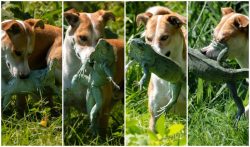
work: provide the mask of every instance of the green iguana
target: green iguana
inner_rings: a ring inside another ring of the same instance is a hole
[[[46,87],[52,89],[53,92],[57,94],[59,94],[59,91],[55,85],[55,68],[58,61],[57,60],[53,60],[50,64],[50,66],[44,69],[31,71],[30,75],[28,79],[23,79],[15,78],[10,81],[9,82],[6,89],[5,88],[3,92],[2,90],[3,105],[2,105],[5,110],[7,106],[11,100],[11,98],[13,95],[22,93],[25,94],[30,94],[34,96],[36,96],[40,95],[40,90],[43,91]]]
[[[95,48],[95,50],[90,56],[90,57],[87,62],[83,64],[78,73],[73,77],[72,81],[72,85],[74,85],[79,82],[84,85],[88,86],[86,98],[87,102],[87,110],[90,117],[91,124],[91,128],[93,132],[94,133],[98,133],[99,129],[98,131],[99,126],[97,126],[98,122],[97,124],[98,115],[101,110],[104,101],[103,98],[101,88],[103,86],[109,82],[111,82],[115,87],[119,89],[119,86],[113,81],[115,58],[115,56],[113,48],[108,42],[103,39],[100,39],[97,44]],[[93,68],[90,71],[89,75],[86,75],[85,70],[89,65],[89,64],[93,64]]]
[[[134,61],[134,60],[140,64],[142,66],[144,74],[139,83],[140,85],[140,89],[142,89],[142,87],[145,83],[145,82],[149,80],[151,73],[150,75],[151,72],[155,74],[161,78],[171,83],[171,88],[173,92],[173,94],[171,99],[167,105],[163,107],[160,111],[163,111],[168,112],[177,101],[178,98],[180,93],[183,82],[185,80],[185,76],[180,66],[169,58],[162,55],[154,51],[151,46],[147,44],[141,39],[132,39],[128,41],[129,52],[129,56],[132,60],[127,66],[131,65]]]
[[[240,118],[244,112],[244,106],[242,101],[240,97],[238,97],[237,93],[236,84],[235,82],[241,79],[245,79],[248,78],[249,72],[249,70],[245,68],[239,69],[228,69],[221,66],[221,62],[225,59],[225,56],[227,52],[227,48],[224,49],[220,52],[218,58],[217,56],[217,61],[211,59],[202,54],[199,50],[189,48],[188,53],[189,58],[188,59],[189,68],[189,72],[192,72],[197,76],[205,80],[216,82],[220,82],[227,83],[227,85],[232,94],[234,100],[237,106],[238,110],[236,117],[236,122],[235,120],[234,126],[237,126],[237,124],[240,119]]]
[[[243,79],[248,78],[248,69],[228,69],[223,67],[216,61],[209,58],[204,55],[198,50],[189,48],[188,52],[188,56],[189,72],[192,72],[197,76],[205,80],[225,83],[229,81],[238,81],[239,79]]]

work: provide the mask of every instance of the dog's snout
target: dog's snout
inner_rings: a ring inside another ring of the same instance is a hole
[[[19,76],[20,79],[27,79],[29,76],[29,74],[20,73]]]
[[[205,47],[201,49],[200,48],[200,52],[204,55],[206,55],[208,50],[209,50],[208,46],[209,47],[208,45],[207,47]]]
[[[80,58],[80,54],[78,53],[76,53],[77,57]]]
[[[206,55],[206,52],[208,51],[204,50],[201,49],[200,52],[205,55]]]
[[[171,53],[169,50],[165,55],[165,56],[169,57]]]
[[[7,62],[7,67],[10,68],[10,64],[11,63]]]

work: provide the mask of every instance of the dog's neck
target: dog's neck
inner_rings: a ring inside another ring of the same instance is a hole
[[[177,46],[173,47],[176,49],[176,52],[173,52],[170,56],[170,58],[179,63],[183,71],[186,72],[186,47],[185,38],[183,33],[180,29],[179,32],[180,30],[180,34],[179,37],[175,40],[178,41],[174,44]]]
[[[244,49],[240,49],[239,51],[241,51],[241,55],[240,53],[239,55],[235,57],[236,61],[237,61],[241,68],[248,68],[249,64],[249,42],[248,39],[244,46]]]

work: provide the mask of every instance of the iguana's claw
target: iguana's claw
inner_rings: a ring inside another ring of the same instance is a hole
[[[141,79],[138,84],[140,89],[140,92],[143,88],[144,83],[143,79]]]
[[[241,111],[239,110],[236,116],[236,119],[233,126],[235,127],[233,128],[238,128],[238,123],[240,120],[241,116],[245,116],[244,109]]]
[[[108,77],[108,79],[115,87],[115,89],[116,87],[119,91],[120,89],[119,85],[114,82],[112,77]]]

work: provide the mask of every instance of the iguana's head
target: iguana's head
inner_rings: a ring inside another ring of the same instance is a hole
[[[99,63],[104,62],[104,61],[107,62],[107,60],[110,64],[111,63],[115,61],[115,57],[113,48],[107,41],[103,39],[99,39],[99,40],[95,48],[95,50],[90,56],[90,61],[95,61]]]
[[[130,49],[129,54],[129,55],[131,58],[141,62],[144,61],[144,62],[148,61],[146,62],[150,62],[155,59],[152,57],[154,53],[153,53],[154,51],[150,45],[146,43],[142,40],[142,39],[137,38],[133,39],[129,40],[129,41],[128,45]]]

